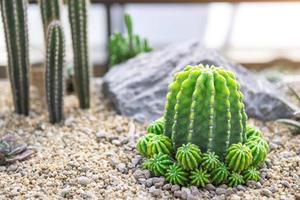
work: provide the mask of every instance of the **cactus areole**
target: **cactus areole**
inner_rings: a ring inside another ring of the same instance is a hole
[[[245,131],[247,116],[245,112],[243,101],[243,96],[240,90],[240,86],[236,79],[235,75],[231,72],[221,67],[197,65],[199,66],[186,66],[184,70],[175,74],[173,81],[169,86],[169,90],[167,96],[167,100],[165,108],[165,135],[171,138],[175,149],[179,148],[183,144],[192,143],[199,146],[202,152],[213,151],[223,161],[227,148],[234,143],[245,142],[246,138]]]

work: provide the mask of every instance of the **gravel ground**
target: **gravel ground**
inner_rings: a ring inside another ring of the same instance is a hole
[[[265,124],[252,120],[250,121],[261,127],[270,143],[271,150],[266,163],[262,170],[262,180],[257,183],[253,182],[245,186],[239,186],[235,188],[228,188],[224,185],[217,187],[209,185],[199,191],[196,187],[189,188],[181,188],[175,185],[166,184],[163,178],[151,178],[149,172],[140,170],[138,165],[141,158],[134,149],[136,137],[145,133],[145,126],[137,123],[127,118],[118,115],[114,112],[103,98],[101,93],[94,92],[93,97],[92,108],[85,111],[77,109],[77,99],[72,95],[65,97],[65,107],[66,119],[63,125],[52,125],[48,123],[44,105],[40,100],[38,93],[32,90],[32,111],[29,117],[21,117],[12,113],[12,105],[8,82],[0,81],[0,136],[9,133],[16,134],[21,137],[37,150],[36,154],[28,160],[8,166],[0,166],[0,199],[61,199],[65,198],[72,199],[173,199],[177,197],[190,200],[197,199],[230,199],[234,200],[243,199],[300,199],[300,135],[294,136],[288,131],[274,124]],[[95,88],[99,88],[98,83]]]

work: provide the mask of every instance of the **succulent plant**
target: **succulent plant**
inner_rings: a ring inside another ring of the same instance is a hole
[[[238,174],[240,173],[233,172],[232,175],[231,173],[228,179],[228,184],[230,187],[234,187],[238,185],[244,184],[245,182],[242,175]]]
[[[140,154],[144,156],[145,156],[149,155],[147,153],[147,148],[150,140],[154,135],[155,137],[155,134],[149,133],[145,135],[138,139],[136,147]]]
[[[184,144],[180,147],[178,149],[177,148],[176,159],[181,166],[186,170],[192,170],[197,169],[201,160],[201,152],[198,146],[194,145],[195,144],[187,143],[189,144]]]
[[[191,171],[190,180],[191,180],[191,184],[198,187],[204,187],[205,185],[209,183],[209,179],[210,175],[204,170],[200,168],[201,169],[197,169],[193,171]]]
[[[240,172],[246,169],[251,165],[253,157],[252,158],[251,150],[247,146],[240,143],[236,144],[232,144],[228,149],[228,152],[226,156],[226,162],[230,169],[236,172]]]
[[[167,136],[163,135],[154,135],[150,140],[148,143],[147,148],[147,154],[148,156],[152,156],[152,155],[160,153],[160,152],[166,154],[170,155],[173,153],[173,149],[171,141]]]
[[[160,176],[165,175],[168,168],[174,163],[167,154],[159,153],[154,155],[144,163],[145,167],[145,168],[149,170],[156,176]]]
[[[199,146],[202,152],[212,151],[216,153],[223,162],[223,160],[229,145],[245,141],[246,137],[245,133],[247,117],[245,111],[243,101],[243,96],[240,90],[240,86],[233,73],[220,67],[199,65],[197,66],[188,66],[182,71],[177,73],[174,77],[173,83],[169,84],[169,91],[167,95],[167,100],[165,110],[165,135],[172,139],[175,150],[183,144],[190,142]]]
[[[221,165],[219,164],[221,164],[217,155],[213,152],[209,152],[211,151],[204,153],[202,155],[202,160],[201,165],[203,168],[204,169],[208,171],[211,171],[215,169]]]
[[[220,184],[226,182],[229,175],[229,173],[228,169],[226,165],[222,163],[223,164],[221,164],[211,172],[211,181],[215,184]]]
[[[64,33],[61,25],[59,21],[52,21],[48,28],[47,39],[46,66],[46,98],[49,115],[50,123],[57,123],[63,120],[63,86],[63,71],[65,55],[65,46]]]
[[[252,161],[252,165],[257,167],[258,166],[264,162],[267,156],[269,149],[268,143],[262,138],[258,136],[252,136],[246,143],[245,145],[250,149],[253,159]]]
[[[21,161],[26,159],[30,156],[36,152],[31,149],[28,149],[27,145],[22,143],[13,135],[6,135],[2,137],[0,141],[0,165],[10,164],[17,161]]]
[[[245,171],[244,170],[243,177],[246,182],[251,180],[256,181],[256,182],[260,180],[260,172],[254,167],[250,167],[250,168]]]
[[[260,130],[256,127],[248,124],[246,128],[246,133],[247,141],[250,137],[255,136],[262,137],[262,134]]]
[[[147,130],[148,133],[153,133],[159,135],[159,134],[163,134],[164,132],[164,119],[162,118],[160,118],[156,120],[148,125]]]
[[[45,38],[46,38],[47,30],[48,26],[52,21],[56,20],[60,20],[61,13],[60,12],[61,0],[39,0],[39,2],[41,13],[43,25]]]
[[[166,180],[173,184],[182,185],[186,185],[188,181],[188,173],[179,165],[175,163],[174,164],[170,166],[167,170],[166,176]]]
[[[7,53],[8,59],[8,68],[15,111],[16,113],[25,115],[29,115],[29,63],[28,36],[27,13],[27,1],[23,0],[1,0],[0,3],[5,35],[6,41]]]
[[[73,55],[74,60],[75,84],[75,89],[79,100],[80,108],[85,109],[90,107],[90,91],[89,68],[88,44],[87,31],[87,8],[88,0],[68,0],[69,14],[69,19],[71,27],[72,38],[74,57]]]
[[[128,37],[124,36],[120,33],[115,33],[110,37],[109,46],[109,54],[110,66],[113,66],[120,63],[125,61],[143,52],[149,52],[153,50],[150,46],[149,48],[148,40],[146,39],[142,40],[138,35],[134,35],[133,32],[133,26],[131,17],[129,14],[125,14],[124,19],[126,25]]]

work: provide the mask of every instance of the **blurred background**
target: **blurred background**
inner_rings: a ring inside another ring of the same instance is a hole
[[[107,43],[109,32],[116,32],[114,31],[124,32],[123,15],[125,12],[131,14],[133,21],[135,33],[147,38],[154,49],[159,49],[173,43],[182,42],[189,39],[196,38],[202,41],[204,46],[219,49],[224,55],[237,62],[241,63],[250,68],[260,70],[271,66],[290,67],[298,67],[300,59],[300,28],[299,24],[300,14],[300,3],[273,3],[195,3],[175,4],[171,3],[165,4],[117,4],[103,5],[99,3],[92,3],[89,8],[89,41],[91,57],[95,74],[99,76],[103,73],[107,59]],[[42,65],[44,58],[44,42],[40,10],[37,4],[33,3],[29,5],[28,19],[29,27],[30,53],[30,61],[34,66]],[[67,63],[72,63],[72,49],[70,27],[68,21],[67,9],[64,5],[62,13],[62,21],[65,29],[67,48]],[[7,63],[6,48],[2,20],[0,20],[0,77],[5,76],[5,67]]]

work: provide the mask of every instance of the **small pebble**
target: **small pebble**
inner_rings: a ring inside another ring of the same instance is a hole
[[[142,158],[142,156],[141,155],[137,155],[132,159],[132,163],[131,161],[133,167],[135,167],[141,162]]]
[[[79,185],[80,183],[82,186],[86,186],[90,183],[90,179],[88,177],[82,176],[78,178]]]
[[[133,173],[134,178],[137,180],[143,177],[145,177],[144,172],[142,170],[138,169]]]
[[[196,186],[192,186],[190,187],[191,193],[193,196],[200,196],[201,194],[199,190]]]
[[[154,197],[160,196],[161,192],[161,190],[159,189],[157,189],[153,186],[149,188],[149,192],[154,196],[156,196]]]
[[[242,185],[238,185],[237,188],[238,190],[242,191],[246,191],[246,188],[243,186]]]
[[[174,192],[180,190],[180,186],[176,185],[174,185],[171,187],[171,191]]]
[[[119,172],[124,173],[127,171],[126,165],[123,163],[119,163],[119,165],[118,163],[116,167]]]
[[[257,189],[258,189],[262,188],[262,186],[260,182],[258,182],[255,184],[256,188]]]
[[[263,189],[260,191],[261,195],[268,197],[270,197],[272,193],[270,190],[266,189]]]
[[[70,194],[71,190],[71,188],[67,187],[68,188],[64,188],[61,192],[61,196],[65,198],[66,197]]]
[[[99,139],[107,138],[106,137],[107,133],[103,131],[99,131],[96,133],[96,137]]]
[[[217,188],[216,190],[216,194],[221,195],[222,194],[226,194],[226,189],[221,188]]]
[[[6,167],[4,166],[0,166],[0,172],[2,172],[6,170]]]
[[[181,192],[182,191],[178,190],[174,192],[174,196],[180,198],[181,196]]]
[[[209,184],[206,185],[205,188],[210,191],[214,191],[215,190],[215,186],[209,183]]]
[[[94,196],[94,194],[93,193],[88,191],[89,192],[85,192],[81,193],[82,198],[87,199],[93,198]]]
[[[271,193],[276,193],[278,190],[278,188],[274,186],[273,186],[269,188],[269,191],[273,192]]]
[[[241,197],[237,196],[239,195],[233,194],[230,198],[230,200],[241,200]]]
[[[187,199],[188,195],[192,194],[191,193],[190,189],[185,187],[182,187],[181,190],[181,198],[183,199]]]
[[[112,144],[113,144],[117,146],[121,146],[121,142],[118,140],[112,140]]]
[[[153,180],[154,179],[150,178],[146,180],[146,185],[147,187],[151,187],[153,184]]]
[[[7,171],[16,171],[18,167],[17,165],[10,165],[7,169]]]
[[[163,190],[170,190],[172,186],[170,183],[168,183],[163,186]]]
[[[288,181],[282,181],[281,184],[287,188],[290,188],[291,187]]]

